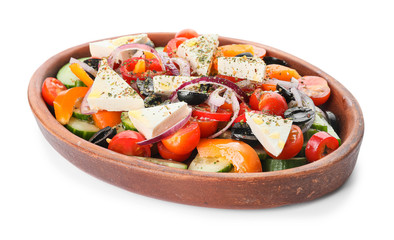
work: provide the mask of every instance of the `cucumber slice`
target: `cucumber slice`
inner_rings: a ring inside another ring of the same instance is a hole
[[[94,119],[92,119],[92,115],[82,114],[80,109],[79,108],[75,108],[77,109],[74,109],[72,116],[75,118],[80,119],[78,120],[91,121]]]
[[[148,161],[157,164],[166,166],[171,167],[182,169],[187,169],[187,165],[183,163],[170,160],[159,159],[155,158],[145,157],[141,157],[137,156],[138,159]]]
[[[275,159],[271,159],[273,158],[266,159],[262,162],[263,172],[274,171],[288,169],[301,166],[307,164],[308,162],[305,157],[300,157],[298,158],[293,158],[285,160]]]
[[[65,126],[68,130],[80,137],[85,139],[88,140],[97,132],[100,130],[97,126],[86,121],[81,120],[73,117],[71,117],[70,121]]]
[[[131,121],[129,117],[128,112],[122,112],[121,115],[121,121],[123,126],[125,130],[129,130],[138,131],[135,127],[133,123]]]
[[[70,63],[66,63],[58,72],[56,78],[61,82],[68,88],[70,88],[78,86],[85,86],[82,81],[80,81],[78,77],[71,71],[69,67]],[[83,61],[86,59],[88,59],[88,57],[84,58],[81,58],[77,60]]]
[[[317,114],[315,114],[315,120],[313,124],[312,123],[312,128],[314,128],[318,130],[324,131],[328,133],[337,139],[339,143],[340,146],[341,144],[341,140],[330,124],[328,123],[324,117],[322,117],[317,111]]]
[[[228,160],[224,158],[204,158],[197,155],[195,159],[191,162],[188,169],[191,170],[201,171],[208,172],[227,172],[231,171],[233,167],[232,163]]]
[[[164,51],[164,47],[157,47],[154,49],[158,52],[163,52]]]

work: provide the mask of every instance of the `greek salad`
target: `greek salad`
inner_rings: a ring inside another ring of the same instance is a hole
[[[73,58],[59,70],[56,77],[47,77],[42,84],[42,96],[58,121],[74,134],[104,148],[158,164],[197,171],[218,172],[236,172],[240,173],[283,170],[304,165],[318,160],[338,148],[341,143],[338,133],[338,119],[333,112],[324,110],[324,103],[330,98],[330,88],[326,80],[319,76],[303,76],[285,60],[273,57],[263,48],[247,44],[222,45],[217,34],[199,34],[190,28],[179,32],[164,46],[156,46],[146,33],[89,43],[90,56],[77,59]]]

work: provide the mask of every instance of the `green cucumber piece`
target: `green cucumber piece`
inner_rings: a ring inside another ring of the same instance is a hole
[[[163,52],[164,51],[164,47],[157,47],[154,49],[158,52]]]
[[[88,121],[92,121],[93,119],[92,120],[92,115],[82,114],[80,108],[75,108],[72,115],[73,117],[78,119],[81,120]]]
[[[122,112],[121,115],[121,121],[123,126],[125,130],[129,130],[138,131],[135,127],[133,123],[131,121],[129,117],[128,112]]]
[[[98,127],[93,124],[86,121],[81,120],[73,117],[72,116],[70,120],[65,126],[66,128],[73,133],[78,136],[87,140],[89,140],[94,134],[100,130]]]
[[[195,159],[193,159],[188,168],[190,170],[202,171],[207,172],[229,172],[231,171],[233,167],[232,162],[224,158],[210,158],[200,157],[198,154]]]
[[[268,158],[270,159],[265,159],[262,164],[263,170],[263,172],[274,171],[288,169],[301,166],[307,164],[308,162],[305,157],[296,157],[298,158],[293,158],[284,160],[276,159]]]
[[[80,81],[78,77],[73,73],[69,67],[70,63],[66,63],[58,72],[56,78],[61,82],[68,88],[70,88],[80,86],[87,86],[81,81]],[[81,58],[77,60],[83,61],[89,58],[87,56],[86,58]]]
[[[187,169],[187,165],[183,163],[170,160],[158,159],[159,158],[141,157],[137,156],[136,158],[140,159],[141,160],[148,161],[157,164],[166,166],[171,167],[182,169]]]
[[[340,146],[341,144],[341,140],[340,138],[329,123],[328,123],[324,117],[323,117],[318,113],[316,114],[315,115],[315,119],[313,125],[312,123],[312,128],[329,133],[329,134],[337,139],[339,143]]]

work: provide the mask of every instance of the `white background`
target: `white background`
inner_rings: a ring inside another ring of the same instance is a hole
[[[158,1],[149,0],[143,1],[36,1],[2,3],[0,18],[1,26],[1,112],[0,219],[0,239],[150,239],[154,238],[169,239],[250,239],[254,237],[265,239],[339,239],[363,237],[377,239],[387,239],[393,236],[392,228],[394,209],[393,187],[394,181],[392,103],[394,87],[394,46],[393,27],[394,19],[390,1],[228,1],[224,2],[208,1],[177,2],[168,0]],[[28,105],[27,88],[31,76],[38,67],[51,56],[67,48],[93,40],[139,32],[178,31],[185,28],[193,28],[200,33],[217,33],[221,35],[255,41],[281,49],[313,64],[340,81],[359,101],[364,113],[366,129],[362,146],[355,170],[344,186],[332,194],[311,202],[265,210],[233,210],[211,209],[177,204],[149,198],[125,191],[101,181],[79,170],[58,154],[46,141],[39,130]]]

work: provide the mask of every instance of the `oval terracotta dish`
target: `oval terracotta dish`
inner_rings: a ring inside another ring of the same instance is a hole
[[[252,42],[224,37],[219,37],[220,45],[239,43],[250,44],[267,49],[267,55],[277,57],[285,60],[302,75],[317,75],[327,79],[332,91],[327,107],[339,117],[340,123],[340,136],[343,144],[334,152],[320,160],[300,167],[281,171],[243,174],[235,173],[212,173],[184,170],[158,165],[114,152],[91,143],[71,133],[52,116],[41,96],[41,85],[46,77],[55,76],[58,70],[69,61],[70,57],[78,58],[89,56],[89,48],[87,43],[66,50],[54,56],[45,62],[34,74],[30,82],[28,92],[28,98],[39,127],[45,137],[54,148],[65,158],[82,170],[102,180],[130,191],[150,197],[186,204],[209,207],[222,208],[269,208],[313,200],[333,191],[342,185],[349,177],[355,166],[364,133],[364,123],[361,109],[357,101],[347,89],[333,78],[316,67],[298,58],[284,52],[268,46]],[[148,33],[150,37],[156,46],[164,46],[170,39],[174,37],[174,33]]]

